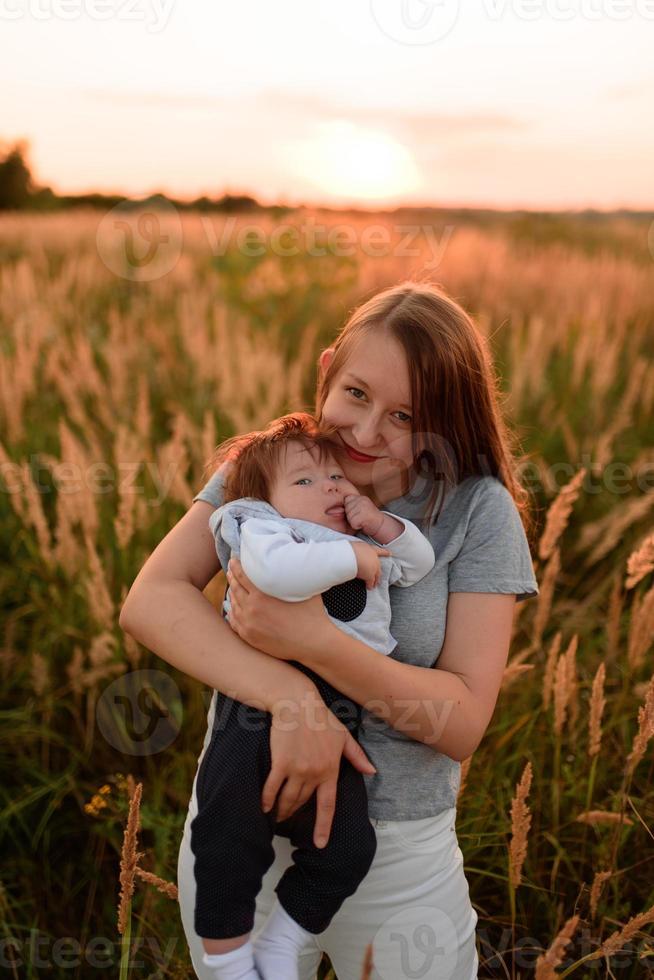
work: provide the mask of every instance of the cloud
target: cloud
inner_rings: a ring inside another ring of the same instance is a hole
[[[342,105],[313,93],[298,93],[281,90],[268,89],[257,93],[244,93],[227,96],[199,93],[135,93],[89,90],[84,93],[88,98],[136,108],[145,107],[166,110],[226,110],[233,113],[274,114],[279,122],[295,123],[303,130],[315,123],[333,120],[347,121],[371,128],[375,126],[393,133],[400,138],[421,144],[433,137],[442,140],[466,134],[511,133],[529,128],[530,122],[520,118],[484,109],[453,113],[421,111],[417,112],[396,107]]]

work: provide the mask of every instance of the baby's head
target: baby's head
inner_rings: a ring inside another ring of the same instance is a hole
[[[270,422],[266,429],[228,440],[221,447],[221,458],[231,460],[225,479],[225,503],[245,496],[267,501],[283,516],[310,521],[344,533],[353,533],[346,519],[343,503],[346,494],[357,494],[358,490],[346,477],[334,454],[334,443],[324,431],[320,431],[314,418],[307,413],[296,412]]]

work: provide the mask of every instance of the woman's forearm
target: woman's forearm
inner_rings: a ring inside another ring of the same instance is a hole
[[[205,596],[191,582],[177,581],[172,583],[143,584],[123,607],[120,618],[120,627],[144,646],[181,671],[241,702],[271,712],[291,702],[297,703],[303,696],[317,690],[312,681],[293,666],[253,648],[238,636]]]
[[[474,696],[461,677],[448,671],[405,664],[382,654],[334,626],[329,645],[321,644],[322,653],[313,652],[303,662],[338,690],[396,729],[458,761],[472,755],[480,736]]]

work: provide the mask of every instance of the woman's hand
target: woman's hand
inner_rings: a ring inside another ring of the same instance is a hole
[[[310,665],[312,651],[322,652],[329,643],[329,632],[335,628],[329,619],[320,595],[298,602],[288,602],[266,594],[257,588],[245,574],[238,559],[232,558],[229,563],[227,578],[230,589],[231,610],[228,619],[230,626],[248,644],[279,659],[293,660]]]
[[[343,754],[356,769],[364,773],[375,773],[376,769],[368,759],[362,748],[336,716],[329,710],[317,691],[308,690],[299,698],[289,698],[273,706],[270,739],[272,766],[262,792],[262,808],[266,812],[272,808],[282,783],[275,813],[277,822],[287,819],[316,792],[316,818],[314,828],[314,844],[322,848],[328,841],[333,820],[341,758]]]

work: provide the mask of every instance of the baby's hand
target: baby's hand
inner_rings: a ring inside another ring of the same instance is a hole
[[[386,556],[391,554],[390,550],[371,545],[366,542],[350,542],[354,550],[357,561],[357,576],[365,581],[368,589],[373,589],[379,584],[381,577],[381,565],[379,560],[379,556]]]
[[[344,499],[344,504],[347,522],[355,530],[361,530],[367,535],[374,538],[384,522],[384,515],[367,496],[358,494],[347,494]]]

